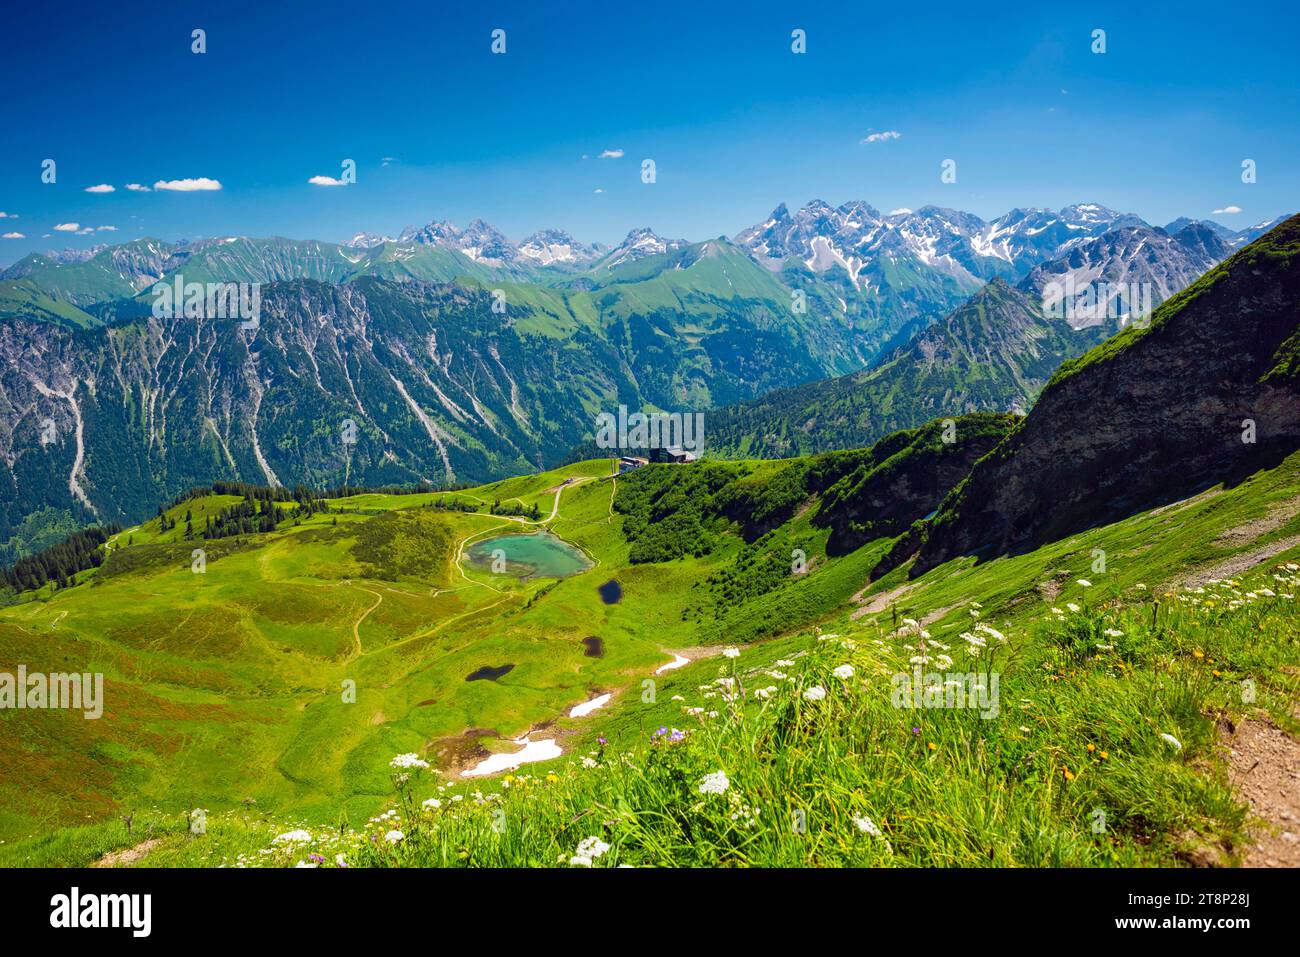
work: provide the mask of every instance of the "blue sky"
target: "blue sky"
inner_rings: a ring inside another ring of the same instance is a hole
[[[1292,4],[1253,4],[1229,15],[1224,4],[1053,4],[1028,12],[1005,5],[824,5],[810,12],[802,3],[332,3],[171,3],[9,5],[0,30],[0,82],[6,92],[0,167],[0,231],[0,264],[32,251],[151,236],[276,235],[341,241],[361,229],[393,234],[407,224],[482,217],[517,239],[542,227],[561,226],[581,239],[614,243],[636,225],[690,240],[731,233],[763,219],[778,202],[866,200],[882,210],[938,203],[991,218],[1013,207],[1099,202],[1161,224],[1180,215],[1213,218],[1238,228],[1300,209],[1300,99],[1293,54],[1300,18]],[[203,177],[221,182],[221,190],[130,192],[124,186]],[[355,186],[312,186],[310,176],[338,176],[344,158],[357,162]],[[206,29],[208,53],[191,54],[191,30]],[[507,54],[490,53],[490,32],[506,29]],[[41,161],[57,161],[57,183],[40,183]],[[940,183],[940,163],[957,161],[957,183]],[[1241,161],[1257,162],[1258,183],[1241,183]],[[807,32],[807,54],[790,52],[795,27]],[[656,161],[657,183],[640,182],[643,158]],[[1106,29],[1106,54],[1090,52],[1094,28]],[[89,235],[53,231],[74,222]],[[900,135],[864,144],[870,132]]]

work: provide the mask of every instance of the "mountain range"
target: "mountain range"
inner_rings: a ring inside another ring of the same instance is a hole
[[[1167,230],[1089,203],[1051,212],[1018,209],[992,222],[938,207],[881,214],[868,205],[812,203],[792,214],[781,205],[768,220],[734,236],[692,243],[636,228],[612,250],[548,229],[515,243],[481,220],[462,229],[444,221],[404,230],[396,239],[360,234],[348,243],[231,237],[176,244],[147,239],[65,255],[29,255],[0,274],[0,453],[6,465],[0,539],[15,556],[86,520],[135,520],[161,499],[215,478],[309,485],[482,481],[557,464],[590,437],[595,414],[614,407],[709,410],[709,452],[772,456],[866,445],[888,432],[950,413],[1024,411],[1059,363],[1098,342],[1116,323],[1080,329],[1042,314],[1041,293],[1051,281],[1150,283],[1158,301],[1179,290],[1249,237],[1213,223],[1175,221]],[[179,277],[186,281],[264,283],[259,329],[152,318],[152,285]]]

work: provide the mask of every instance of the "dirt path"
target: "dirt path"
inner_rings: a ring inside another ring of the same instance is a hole
[[[1300,867],[1300,742],[1269,722],[1244,720],[1225,735],[1229,750],[1229,780],[1249,804],[1253,816],[1266,822],[1254,831],[1256,841],[1246,854],[1243,864],[1249,867]]]
[[[90,866],[97,868],[105,868],[129,866],[142,859],[155,847],[161,843],[162,838],[153,838],[131,847],[108,853]]]
[[[1174,582],[1177,587],[1192,588],[1202,586],[1212,579],[1222,580],[1236,577],[1245,572],[1285,551],[1300,546],[1300,535],[1292,535],[1260,547],[1248,550],[1215,563],[1207,565],[1185,574]]]

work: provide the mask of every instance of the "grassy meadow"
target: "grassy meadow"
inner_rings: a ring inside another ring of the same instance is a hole
[[[1251,824],[1215,746],[1219,718],[1258,714],[1295,733],[1300,647],[1294,596],[1300,581],[1300,454],[1245,481],[1026,553],[983,562],[960,558],[909,581],[905,567],[863,588],[891,538],[830,558],[814,501],[774,527],[747,532],[715,521],[711,549],[663,561],[632,563],[617,479],[601,461],[449,494],[355,496],[277,532],[206,542],[206,571],[192,572],[191,544],[158,534],[156,521],[118,535],[110,559],[81,586],[0,610],[0,668],[103,671],[107,702],[102,720],[54,711],[0,712],[0,864],[83,865],[134,847],[146,865],[215,866],[1166,865],[1211,853],[1222,864],[1240,860]],[[472,568],[461,556],[472,541],[540,525],[583,551],[595,566],[574,578],[521,580]],[[897,678],[918,668],[998,683],[995,707],[901,707]],[[529,731],[562,747],[564,755],[487,778],[458,773]],[[437,500],[538,505],[541,520],[437,509]],[[797,549],[808,555],[807,572],[774,583],[765,577]],[[614,696],[604,708],[570,719],[568,709],[604,692]],[[605,605],[596,587],[614,577],[624,586],[622,602]],[[515,666],[497,680],[464,680],[478,667]],[[738,465],[771,480],[785,464]],[[674,670],[658,671],[679,653],[696,660]],[[603,657],[587,655],[587,637],[601,638]]]

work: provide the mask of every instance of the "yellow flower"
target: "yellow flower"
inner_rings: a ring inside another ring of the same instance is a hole
[[[937,750],[937,745],[931,742],[927,746],[929,750]]]
[[[1104,760],[1108,758],[1108,753],[1104,750],[1099,752],[1100,757]]]
[[[559,777],[553,772],[547,774],[546,780],[549,782],[554,783],[559,781]]]
[[[1216,677],[1220,677],[1221,676],[1221,672],[1220,671],[1216,669],[1217,670],[1212,670],[1212,675]]]
[[[1204,658],[1204,653],[1198,649],[1193,652],[1193,656],[1199,659]]]
[[[1063,774],[1066,781],[1070,781],[1074,780],[1075,776],[1069,769],[1068,766],[1063,766]]]
[[[1095,745],[1091,743],[1090,742],[1087,746],[1087,751],[1092,752],[1096,750]]]

